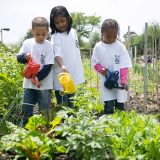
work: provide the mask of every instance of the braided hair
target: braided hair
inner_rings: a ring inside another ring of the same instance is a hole
[[[64,6],[58,6],[54,7],[51,11],[50,16],[50,22],[51,34],[54,34],[56,32],[60,32],[60,33],[63,31],[58,30],[55,25],[54,22],[54,17],[59,16],[66,17],[68,21],[67,32],[68,34],[70,32],[72,25],[72,20],[71,16],[70,16],[68,11],[67,10]]]
[[[113,28],[117,30],[117,34],[119,38],[120,34],[120,32],[119,29],[120,31],[119,25],[117,21],[113,19],[107,19],[102,23],[101,30],[101,39],[103,36],[104,31],[105,31],[110,28]]]

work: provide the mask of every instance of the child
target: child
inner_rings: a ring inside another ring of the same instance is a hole
[[[50,17],[50,24],[51,32],[52,36],[51,41],[52,42],[55,54],[54,76],[54,85],[55,95],[57,100],[57,104],[62,104],[60,103],[65,102],[69,107],[73,107],[73,105],[71,101],[70,102],[70,98],[74,96],[74,94],[66,94],[63,96],[60,95],[60,90],[62,90],[62,86],[60,84],[58,80],[58,74],[62,72],[69,72],[71,75],[75,84],[76,85],[84,82],[84,75],[81,58],[80,52],[77,35],[76,31],[72,28],[72,19],[67,10],[64,6],[56,6],[51,10]]]
[[[107,73],[107,69],[111,72],[117,71],[120,73],[119,76],[118,85],[122,87],[126,87],[127,83],[128,68],[132,66],[130,58],[128,53],[124,45],[117,39],[119,32],[119,26],[116,20],[112,19],[106,19],[103,23],[101,27],[101,34],[102,40],[96,44],[93,51],[92,60],[92,64],[95,69],[98,73],[100,73],[101,84],[101,88],[102,100],[104,103],[104,113],[107,114],[112,114],[114,113],[114,107],[116,108],[115,109],[124,110],[124,103],[127,99],[127,91],[125,90],[115,88],[111,89],[107,89],[104,85],[105,80],[105,76]]]
[[[22,46],[17,57],[18,62],[24,64],[28,61],[29,57],[32,57],[33,61],[34,61],[39,64],[40,64],[40,69],[36,76],[36,78],[41,84],[41,86],[39,87],[35,85],[34,84],[31,79],[24,78],[23,85],[24,91],[23,100],[23,104],[22,109],[24,116],[22,124],[21,124],[23,128],[27,122],[29,117],[33,115],[33,106],[38,102],[39,107],[39,111],[48,113],[49,108],[50,110],[51,100],[51,91],[53,88],[53,69],[52,65],[54,64],[54,55],[53,48],[49,41],[46,38],[48,34],[49,30],[49,25],[48,20],[42,17],[37,17],[32,20],[32,33],[34,37],[35,38],[31,38],[24,41]]]

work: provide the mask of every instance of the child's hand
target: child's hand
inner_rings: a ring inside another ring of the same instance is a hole
[[[64,65],[61,66],[62,72],[68,72],[68,71]]]
[[[25,56],[25,57],[28,62],[30,58],[31,60],[31,56],[32,57],[30,53],[27,53]]]
[[[126,89],[124,90],[128,91],[128,85],[125,83],[121,83],[122,89]]]
[[[32,84],[38,87],[39,88],[43,85],[39,82],[37,77],[33,77],[35,78],[31,78],[31,80]]]
[[[127,85],[126,83],[121,83],[121,85],[124,89]]]
[[[102,68],[101,73],[102,74],[105,76],[107,73],[107,69],[106,68]]]

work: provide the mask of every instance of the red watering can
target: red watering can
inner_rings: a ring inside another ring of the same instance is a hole
[[[38,64],[32,60],[32,57],[30,56],[28,61],[25,66],[22,72],[22,76],[23,76],[28,79],[31,79],[32,83],[38,87],[38,89],[41,85],[40,82],[38,82],[35,78],[37,74],[38,73],[40,68],[40,64]]]

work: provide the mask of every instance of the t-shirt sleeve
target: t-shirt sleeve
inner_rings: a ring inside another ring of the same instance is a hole
[[[96,44],[93,50],[92,58],[91,59],[93,69],[96,64],[100,64],[98,53],[98,51],[99,53],[98,48]]]
[[[18,55],[21,55],[25,53],[29,53],[30,52],[29,49],[28,44],[28,40],[25,40],[22,45],[19,51]]]
[[[132,65],[130,57],[128,52],[125,46],[122,44],[121,49],[121,54],[120,52],[121,57],[120,68],[128,68],[132,67]]]
[[[28,52],[29,54],[28,44],[28,40],[25,40],[22,45],[20,49],[18,54],[17,55],[17,60],[20,64],[21,63],[25,64],[27,61],[25,57]]]
[[[53,34],[52,36],[51,43],[52,43],[55,56],[55,57],[58,56],[62,57],[63,53],[63,49],[60,35],[58,34]]]

